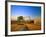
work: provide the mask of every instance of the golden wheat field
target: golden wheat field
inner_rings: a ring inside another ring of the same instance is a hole
[[[41,23],[40,19],[36,19],[31,21],[26,21],[18,22],[14,20],[11,21],[11,31],[26,31],[37,30],[41,30]]]

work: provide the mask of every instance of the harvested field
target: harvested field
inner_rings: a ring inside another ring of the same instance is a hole
[[[19,22],[19,23],[16,21],[11,21],[11,31],[25,31],[36,30],[41,30],[41,25],[35,24],[31,22],[32,23],[26,22]]]

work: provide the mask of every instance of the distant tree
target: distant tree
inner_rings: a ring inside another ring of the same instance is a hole
[[[23,17],[24,16],[19,16],[17,20],[19,21],[24,20]]]

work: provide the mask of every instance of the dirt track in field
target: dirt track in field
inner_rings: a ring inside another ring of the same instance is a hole
[[[31,23],[30,24],[28,23],[24,24],[26,23],[18,24],[14,21],[12,21],[11,27],[11,31],[25,31],[36,30],[40,30],[41,29],[41,25],[39,25]]]

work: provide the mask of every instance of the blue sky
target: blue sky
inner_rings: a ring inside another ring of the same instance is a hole
[[[41,15],[41,7],[39,6],[25,6],[15,5],[11,5],[11,16],[31,16],[33,18],[42,16]]]

